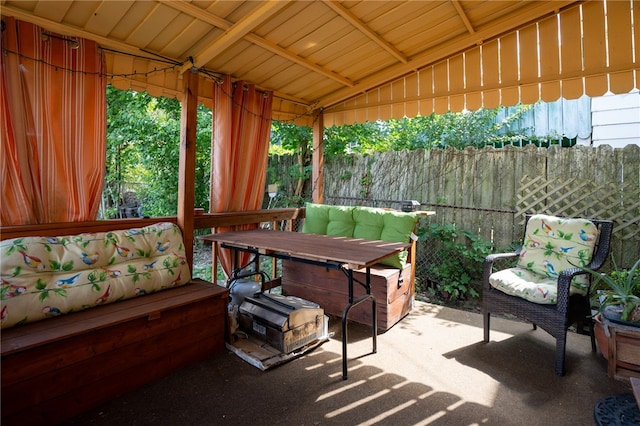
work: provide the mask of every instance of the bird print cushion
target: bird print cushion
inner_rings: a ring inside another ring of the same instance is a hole
[[[590,262],[598,235],[597,227],[590,221],[585,219],[569,219],[543,215],[533,215],[528,222],[525,234],[525,238],[519,259],[516,267],[495,272],[490,276],[489,281],[492,286],[508,294],[521,297],[533,302],[545,304],[555,304],[557,300],[557,278],[559,273],[565,269],[585,266]],[[570,294],[586,294],[588,290],[588,274],[583,274],[574,278],[570,288]]]
[[[149,293],[187,283],[190,279],[190,271],[186,261],[184,245],[180,229],[175,224],[166,222],[140,228],[102,233],[83,234],[60,237],[26,237],[0,241],[1,273],[0,299],[2,328],[7,328],[17,324],[31,322]]]

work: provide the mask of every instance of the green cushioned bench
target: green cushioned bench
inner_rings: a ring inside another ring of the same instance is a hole
[[[377,323],[379,330],[387,330],[409,313],[413,305],[415,290],[415,262],[410,261],[415,257],[415,242],[412,235],[420,216],[432,212],[412,212],[408,213],[379,208],[338,206],[307,203],[305,211],[305,217],[302,232],[326,235],[394,242],[413,242],[410,252],[404,252],[390,257],[371,268],[371,289],[377,301]],[[343,311],[348,290],[345,283],[344,274],[340,271],[284,260],[282,274],[282,288],[284,294],[296,296],[318,303],[328,314],[341,316]],[[371,325],[371,311],[368,306],[358,305],[351,310],[349,320]],[[365,270],[354,272],[354,279],[365,282]],[[356,297],[364,293],[364,287],[356,285],[354,289]]]

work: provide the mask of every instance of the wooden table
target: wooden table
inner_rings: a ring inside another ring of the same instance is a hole
[[[372,304],[372,329],[373,353],[377,352],[377,331],[376,302],[370,287],[370,267],[391,255],[407,250],[411,247],[411,243],[401,243],[387,242],[293,232],[258,229],[254,230],[229,232],[201,236],[200,239],[214,243],[214,251],[220,247],[252,253],[257,256],[262,255],[317,265],[333,269],[341,270],[345,273],[348,290],[348,299],[342,317],[342,337],[343,379],[347,379],[347,318],[351,308],[369,299]],[[366,294],[354,299],[354,287],[353,270],[366,268],[366,283],[358,283],[364,286]]]

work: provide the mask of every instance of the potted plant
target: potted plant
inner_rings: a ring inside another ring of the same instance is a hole
[[[608,273],[599,273],[594,271],[586,270],[597,278],[594,283],[600,313],[606,318],[611,321],[628,325],[640,327],[640,259],[638,259],[630,269],[618,268],[614,260],[614,269]]]
[[[609,360],[609,375],[616,378],[625,378],[629,376],[640,377],[640,332],[640,259],[638,259],[630,269],[618,268],[614,260],[614,269],[607,273],[601,273],[590,270],[586,270],[596,277],[594,284],[596,291],[596,303],[599,312],[594,316],[595,323],[594,330],[597,344],[604,357]],[[615,351],[613,359],[609,359],[609,348]]]

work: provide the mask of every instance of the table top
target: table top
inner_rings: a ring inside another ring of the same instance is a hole
[[[256,249],[260,254],[269,255],[278,254],[320,262],[331,262],[340,264],[351,269],[359,269],[370,266],[392,255],[410,249],[411,243],[402,243],[370,240],[295,232],[258,229],[252,230],[227,232],[200,236],[201,240],[221,243],[240,249]]]

